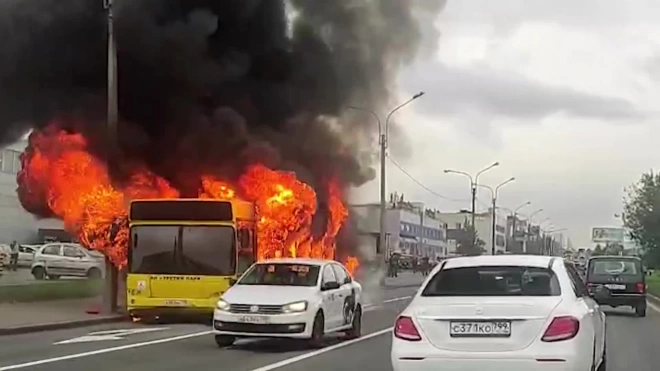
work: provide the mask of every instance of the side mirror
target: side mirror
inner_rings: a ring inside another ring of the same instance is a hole
[[[340,284],[337,282],[328,282],[324,283],[322,287],[321,286],[322,291],[326,291],[338,289],[340,288]]]

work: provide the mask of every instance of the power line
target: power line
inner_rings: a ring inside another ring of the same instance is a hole
[[[387,153],[387,157],[393,165],[397,168],[404,174],[419,186],[428,192],[435,196],[449,201],[456,202],[465,202],[470,201],[465,199],[461,200],[450,198],[434,191],[422,183],[413,176],[400,165]]]

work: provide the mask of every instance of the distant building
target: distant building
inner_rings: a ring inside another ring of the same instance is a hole
[[[462,237],[458,235],[464,232],[465,228],[471,223],[471,212],[462,209],[461,211],[448,213],[446,212],[436,214],[445,225],[450,239],[456,240]],[[492,214],[490,209],[488,212],[475,214],[475,228],[478,236],[484,243],[485,254],[492,254]],[[496,254],[500,254],[506,252],[506,218],[500,215],[496,215],[495,232],[495,236]]]
[[[519,217],[520,216],[509,215],[507,216],[506,227],[507,234],[509,241],[507,247],[507,251],[514,253],[526,253],[527,247],[528,225],[528,221]]]
[[[379,243],[380,219],[380,204],[375,203],[355,205],[350,205],[351,213],[356,216],[361,246],[371,246],[373,251],[385,251],[388,255],[395,253],[433,258],[446,257],[448,253],[446,233],[443,221],[438,218],[439,212],[435,210],[425,208],[423,203],[408,202],[404,200],[402,195],[391,194],[387,207],[385,218],[385,227],[386,235],[384,244]]]
[[[45,221],[39,221],[32,215],[24,210],[19,201],[17,194],[17,184],[16,177],[21,168],[20,156],[28,143],[25,141],[21,141],[14,144],[7,146],[0,151],[0,244],[8,244],[15,240],[22,243],[40,242],[39,229],[48,223],[50,228],[61,231],[62,229],[62,222],[51,220]]]

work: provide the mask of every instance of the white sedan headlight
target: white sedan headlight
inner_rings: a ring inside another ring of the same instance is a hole
[[[296,302],[284,305],[283,308],[283,312],[286,313],[291,313],[304,312],[307,310],[308,306],[308,302],[306,301],[299,301],[301,302]]]
[[[216,308],[219,310],[224,311],[228,311],[231,305],[222,299],[219,299],[216,305]]]

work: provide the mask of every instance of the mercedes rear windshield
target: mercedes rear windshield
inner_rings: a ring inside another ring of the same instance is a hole
[[[422,297],[475,296],[559,296],[561,292],[559,282],[553,271],[546,268],[519,266],[478,266],[447,269],[439,271],[432,278],[422,292]]]

